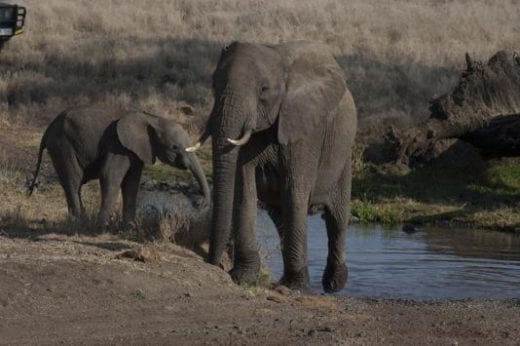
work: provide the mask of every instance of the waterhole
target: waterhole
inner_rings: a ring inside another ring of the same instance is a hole
[[[413,234],[404,233],[399,226],[389,228],[376,225],[350,225],[347,233],[346,256],[349,273],[347,285],[338,295],[373,298],[409,299],[420,300],[463,299],[497,299],[520,298],[520,235],[516,235],[492,231],[462,229],[425,228]],[[316,293],[322,293],[321,278],[327,255],[327,237],[324,223],[319,215],[308,217],[308,263],[312,290]],[[266,212],[259,211],[257,221],[257,238],[265,262],[273,274],[274,279],[278,279],[282,276],[283,265],[278,234]],[[191,210],[191,205],[186,198],[175,198],[167,193],[140,193],[140,207],[164,210]]]
[[[425,228],[411,235],[401,231],[401,227],[386,228],[376,225],[350,225],[347,234],[346,255],[349,274],[346,288],[337,294],[341,295],[374,298],[429,300],[452,299],[493,299],[520,298],[520,236],[491,231],[460,229]],[[320,216],[308,217],[308,263],[312,289],[317,293],[323,292],[321,286],[321,278],[327,255],[327,239],[325,225]],[[259,242],[264,250],[267,264],[275,277],[280,278],[283,271],[283,265],[277,232],[266,213],[260,211],[258,221],[258,230]]]

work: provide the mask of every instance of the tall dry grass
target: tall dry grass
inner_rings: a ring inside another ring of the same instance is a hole
[[[388,115],[416,118],[427,115],[427,101],[433,96],[449,89],[463,65],[463,55],[466,51],[483,60],[498,49],[516,48],[520,30],[520,8],[518,0],[416,0],[306,0],[38,0],[19,0],[29,9],[25,34],[12,40],[0,57],[0,118],[19,119],[42,125],[63,108],[72,105],[95,102],[138,106],[164,113],[176,113],[179,101],[188,102],[205,113],[211,105],[210,77],[218,58],[220,47],[233,40],[275,42],[304,39],[326,42],[332,47],[345,72],[362,117]]]

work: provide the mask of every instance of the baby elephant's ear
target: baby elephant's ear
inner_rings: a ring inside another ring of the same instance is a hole
[[[331,113],[336,108],[346,91],[346,85],[343,72],[326,46],[315,44],[295,44],[287,49],[288,68],[286,94],[281,106],[279,117],[278,139],[281,144],[286,144],[294,142],[309,135],[324,123],[330,120]]]
[[[152,138],[154,135],[154,130],[152,126],[148,115],[137,113],[132,113],[125,116],[118,120],[117,125],[117,135],[122,145],[126,148],[134,153],[146,164],[151,164],[155,162],[155,157],[152,144]]]

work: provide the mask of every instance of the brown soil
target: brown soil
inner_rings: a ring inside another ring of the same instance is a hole
[[[380,301],[324,296],[294,296],[257,288],[236,287],[224,272],[203,262],[201,258],[189,251],[175,245],[159,244],[145,246],[112,236],[71,236],[0,230],[0,344],[185,344],[411,344],[498,344],[518,344],[520,337],[520,301],[477,301],[422,303],[407,301]]]

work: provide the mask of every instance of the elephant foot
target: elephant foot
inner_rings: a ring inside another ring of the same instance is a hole
[[[238,284],[253,285],[257,285],[258,283],[260,268],[261,263],[259,255],[257,251],[243,251],[236,254],[235,260],[232,268],[229,273],[234,282]]]
[[[99,216],[95,223],[97,230],[98,233],[103,234],[109,234],[113,228],[113,222],[108,217],[104,218],[101,218]]]
[[[338,292],[345,287],[347,281],[348,273],[347,266],[343,263],[335,263],[333,264],[327,264],[323,276],[322,281],[322,285],[325,292],[330,293]]]
[[[259,270],[254,268],[239,268],[235,267],[228,272],[234,282],[240,285],[255,285],[258,283],[259,275]]]
[[[309,293],[311,292],[310,288],[309,277],[307,270],[305,270],[299,273],[285,273],[281,279],[278,284],[286,287],[293,291],[303,293]]]

